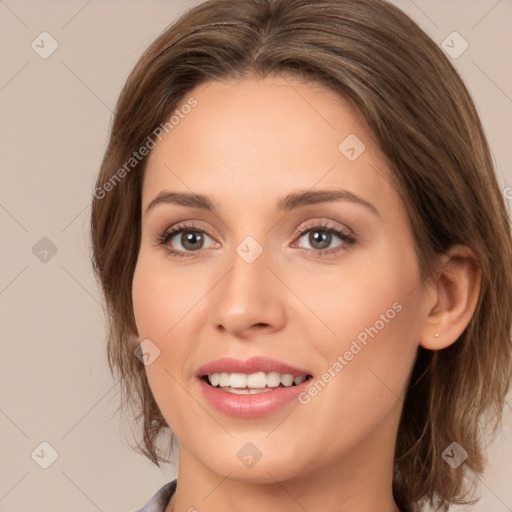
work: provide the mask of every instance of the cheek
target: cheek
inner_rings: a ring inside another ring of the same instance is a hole
[[[140,337],[154,338],[155,342],[166,343],[171,340],[174,334],[193,320],[195,314],[190,314],[190,309],[205,294],[205,290],[201,288],[202,279],[198,278],[191,283],[190,274],[176,269],[164,258],[157,254],[141,249],[134,274],[132,286],[132,295],[134,314],[138,331]]]
[[[320,336],[312,330],[308,337],[315,350],[332,360],[339,354],[350,349],[351,343],[355,340],[364,348],[371,346],[387,355],[394,350],[400,350],[406,340],[413,340],[421,313],[420,290],[420,278],[416,255],[412,245],[394,243],[390,240],[383,240],[380,244],[375,244],[372,251],[363,250],[351,257],[347,266],[327,267],[320,272],[304,272],[300,275],[288,276],[289,281],[294,283],[294,291],[301,297],[306,297],[309,308],[326,327],[324,336]],[[311,324],[316,323],[314,318],[309,315],[312,320]]]
[[[370,451],[380,444],[384,447],[388,441],[385,432],[393,437],[399,416],[417,349],[417,338],[419,327],[417,307],[410,298],[391,293],[386,296],[367,300],[355,319],[349,316],[338,321],[334,328],[338,335],[336,346],[331,345],[327,348],[316,348],[322,351],[324,372],[316,377],[314,385],[307,389],[310,394],[315,392],[315,396],[303,396],[303,412],[296,415],[297,424],[302,422],[304,430],[303,434],[315,451],[315,457],[329,459],[353,446],[368,446]],[[312,428],[307,418],[316,418],[322,429]],[[365,439],[371,439],[374,435],[383,437],[376,440],[376,444],[365,445]],[[331,440],[325,444],[325,435]],[[374,290],[377,297],[380,290]]]
[[[177,411],[183,411],[184,407],[181,402],[184,401],[183,390],[178,383],[184,381],[180,372],[184,358],[186,360],[185,343],[180,344],[173,341],[179,334],[187,320],[185,306],[193,304],[190,294],[190,287],[183,284],[178,275],[174,276],[148,253],[141,249],[132,281],[132,295],[134,315],[140,340],[148,339],[158,347],[159,355],[150,365],[145,366],[146,375],[153,395],[167,423],[178,436],[181,434],[179,415]]]
[[[172,265],[166,258],[156,252],[142,248],[139,255],[132,283],[132,294],[133,308],[139,339],[150,339],[159,349],[159,355],[152,364],[145,367],[147,377],[156,400],[162,407],[169,401],[169,411],[173,410],[172,403],[181,395],[182,389],[180,384],[188,385],[193,373],[193,369],[197,366],[195,356],[196,345],[193,341],[201,338],[200,330],[205,323],[203,307],[208,290],[213,286],[205,272],[201,277],[197,271],[189,272]]]
[[[318,394],[309,400],[311,414],[317,417],[323,416],[333,433],[342,424],[345,433],[354,439],[367,434],[401,405],[416,353],[421,322],[421,292],[415,256],[395,253],[388,251],[386,257],[376,258],[373,265],[331,279],[329,298],[318,311],[334,333],[329,344],[316,338],[316,351],[322,354],[322,362],[326,372],[318,376]]]

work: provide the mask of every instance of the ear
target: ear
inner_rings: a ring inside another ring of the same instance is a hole
[[[477,257],[473,250],[465,246],[455,244],[440,259],[437,271],[426,286],[427,290],[425,297],[425,313],[420,332],[420,345],[426,349],[439,350],[447,347],[455,342],[463,332],[473,315],[479,295],[481,282],[481,268]]]

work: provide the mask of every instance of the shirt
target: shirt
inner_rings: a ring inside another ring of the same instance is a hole
[[[165,512],[165,509],[168,505],[172,496],[176,489],[177,480],[176,479],[170,482],[169,482],[159,489],[157,492],[144,507],[138,510],[134,512]]]
[[[165,509],[168,505],[176,489],[177,480],[176,479],[170,482],[169,482],[159,489],[155,495],[151,499],[142,509],[135,511],[136,512],[165,512]],[[411,512],[418,512],[421,510],[413,507],[413,511],[412,509]]]

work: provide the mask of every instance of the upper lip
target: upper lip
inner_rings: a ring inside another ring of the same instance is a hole
[[[228,357],[224,357],[210,362],[200,367],[196,373],[199,378],[209,374],[226,372],[229,373],[244,373],[248,374],[260,372],[270,372],[274,371],[283,374],[291,374],[294,376],[310,375],[310,372],[270,358],[260,356],[256,356],[245,360]]]

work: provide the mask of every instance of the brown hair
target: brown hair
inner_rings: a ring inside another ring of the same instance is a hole
[[[503,198],[495,177],[489,150],[473,101],[454,68],[436,44],[399,9],[381,0],[209,0],[188,11],[152,43],[132,71],[119,98],[109,141],[97,182],[91,220],[94,268],[103,288],[109,315],[108,359],[111,370],[119,374],[123,392],[122,405],[130,404],[142,426],[142,440],[135,448],[156,464],[166,460],[159,455],[156,438],[168,427],[152,395],[142,363],[133,354],[137,336],[132,306],[131,285],[140,242],[141,194],[146,156],[127,169],[125,164],[196,86],[210,80],[256,76],[291,76],[326,86],[353,104],[372,131],[393,172],[393,178],[409,214],[423,278],[433,273],[435,258],[454,244],[463,244],[475,250],[483,277],[475,313],[459,340],[442,351],[419,349],[398,430],[393,485],[394,500],[405,511],[427,502],[439,510],[446,510],[450,503],[464,503],[469,493],[463,487],[464,467],[479,475],[483,470],[484,454],[480,428],[483,417],[488,416],[493,435],[501,421],[505,395],[509,385],[511,356],[512,278],[512,246],[510,224]],[[442,459],[442,452],[455,441],[469,453],[465,464],[454,470]]]

